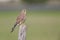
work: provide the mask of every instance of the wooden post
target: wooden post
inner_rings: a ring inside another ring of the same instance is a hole
[[[26,32],[27,28],[25,24],[21,24],[19,27],[18,39],[19,40],[26,40]]]

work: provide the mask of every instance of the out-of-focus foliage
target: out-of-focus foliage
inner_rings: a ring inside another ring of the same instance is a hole
[[[49,0],[22,0],[23,2],[32,3],[44,3]]]

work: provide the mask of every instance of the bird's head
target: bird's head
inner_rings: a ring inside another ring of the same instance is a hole
[[[26,16],[26,9],[23,9],[22,11]]]

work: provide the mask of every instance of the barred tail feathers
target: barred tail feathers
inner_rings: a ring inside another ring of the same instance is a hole
[[[12,29],[11,31],[12,33],[17,25],[17,22]]]

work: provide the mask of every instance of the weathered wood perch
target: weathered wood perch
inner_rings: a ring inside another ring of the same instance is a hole
[[[21,24],[19,27],[18,38],[18,40],[26,40],[26,32],[27,28],[25,24]]]

